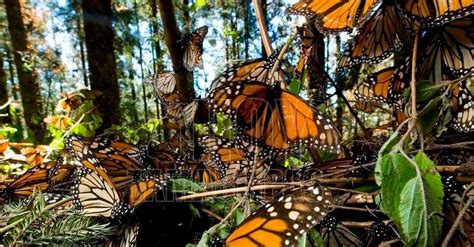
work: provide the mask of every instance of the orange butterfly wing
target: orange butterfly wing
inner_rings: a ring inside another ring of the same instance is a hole
[[[248,247],[253,246],[286,246],[295,245],[301,236],[319,222],[327,213],[329,209],[331,201],[330,193],[328,189],[320,186],[313,186],[294,189],[289,193],[281,197],[277,200],[269,203],[255,212],[245,220],[230,234],[226,240],[226,246],[230,247],[237,246],[244,246]]]

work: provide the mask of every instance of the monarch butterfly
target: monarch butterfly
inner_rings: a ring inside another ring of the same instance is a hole
[[[408,119],[408,115],[406,114],[404,109],[405,109],[406,102],[403,98],[399,100],[396,103],[392,104],[392,110],[393,108],[392,115],[392,122],[394,130],[397,127],[406,120]]]
[[[454,84],[451,88],[451,112],[454,114],[453,119],[452,127],[456,130],[460,132],[474,132],[474,99],[470,90],[462,82]]]
[[[187,70],[192,71],[194,68],[196,66],[202,69],[203,67],[202,60],[203,46],[202,48],[204,38],[207,34],[208,30],[208,26],[204,26],[197,29],[188,36],[185,40],[185,44],[183,58],[183,65]]]
[[[30,196],[36,190],[43,191],[47,190],[50,186],[50,180],[52,177],[51,171],[56,165],[55,160],[50,162],[42,163],[35,166],[29,169],[13,181],[9,183],[0,183],[0,202],[7,202],[14,198],[19,197],[21,198]]]
[[[474,16],[469,16],[449,23],[441,27],[431,29],[424,34],[420,41],[420,47],[424,47],[420,55],[421,66],[419,70],[421,79],[428,80],[437,83],[443,80],[443,76],[447,75],[456,78],[465,76],[474,70],[474,25],[473,20]]]
[[[447,177],[442,177],[442,181],[444,186],[444,197],[443,212],[445,216],[443,224],[443,230],[445,233],[450,230],[456,218],[459,214],[459,212],[465,204],[463,201],[462,197],[464,190],[462,184],[458,182],[454,176],[449,176]],[[474,227],[472,223],[474,219],[474,214],[473,212],[474,208],[471,204],[471,206],[465,213],[450,242],[450,246],[472,246],[474,243],[473,239],[474,233]]]
[[[298,33],[301,40],[301,53],[295,69],[295,73],[297,77],[300,77],[303,73],[304,69],[306,66],[308,60],[311,56],[312,50],[314,47],[316,40],[316,36],[314,32],[309,28],[311,27],[304,26],[302,27],[297,27]]]
[[[208,110],[207,101],[199,99],[195,100],[188,104],[183,108],[183,119],[186,126],[190,126],[195,123],[205,123],[209,121],[209,114]]]
[[[74,149],[70,149],[74,157],[82,166],[76,171],[73,189],[73,203],[79,212],[86,216],[107,217],[105,218],[119,219],[127,215],[134,213],[136,207],[141,204],[165,185],[168,179],[167,175],[161,176],[143,176],[134,180],[124,193],[119,191],[103,167],[101,167],[99,161],[95,158],[90,150],[83,144],[79,146],[77,142]]]
[[[178,120],[182,118],[183,114],[183,110],[186,105],[186,104],[180,95],[181,94],[175,93],[173,93],[168,95],[164,95],[162,98],[165,105],[165,107],[167,115],[176,120]]]
[[[279,68],[275,72],[274,74],[270,75],[272,69],[278,58],[279,52],[278,50],[275,50],[269,57],[256,59],[242,64],[242,65],[234,67],[229,69],[224,72],[212,82],[210,89],[212,91],[219,87],[235,81],[254,80],[270,84],[276,82],[283,81],[285,76],[285,72]]]
[[[206,184],[217,182],[221,180],[220,170],[215,163],[212,163],[211,158],[205,155],[200,161],[191,162],[191,161],[187,162],[182,166],[182,170],[188,170],[189,175],[194,181]]]
[[[264,83],[256,81],[241,81],[237,82],[232,82],[213,91],[209,99],[209,106],[215,112],[220,112],[231,115],[236,121],[237,129],[244,135],[238,135],[237,140],[248,140],[249,143],[256,143],[257,146],[267,147],[276,152],[287,152],[294,148],[298,148],[300,144],[311,146],[316,146],[329,151],[338,151],[339,147],[338,143],[339,135],[338,131],[315,109],[298,96],[283,90],[277,86],[270,86]]]
[[[363,241],[362,246],[373,247],[381,246],[379,245],[383,242],[384,242],[396,239],[397,238],[397,234],[394,230],[393,226],[390,226],[389,224],[385,224],[382,220],[378,219],[376,219],[365,233]]]
[[[358,246],[362,246],[360,241],[358,237],[347,228],[340,224],[339,220],[331,214],[330,214],[325,217],[321,221],[319,228],[320,233],[324,241],[326,246],[337,247],[347,246],[351,246],[355,247]]]
[[[322,100],[326,98],[325,92],[326,82],[327,80],[326,73],[322,70],[321,65],[324,59],[324,50],[319,50],[320,46],[319,44],[324,37],[314,26],[306,25],[297,29],[301,40],[301,52],[300,57],[296,66],[294,74],[295,74],[296,78],[300,78],[306,71],[306,76],[303,82],[307,87],[311,89],[310,94],[311,100],[316,103],[322,103]]]
[[[385,102],[386,103],[394,103],[400,98],[408,83],[408,75],[410,72],[410,61],[408,57],[404,63],[398,67],[389,67],[376,72],[372,74],[364,81],[357,86],[355,92],[356,100],[377,103]]]
[[[154,90],[157,96],[160,96],[170,94],[174,92],[176,87],[176,81],[175,74],[172,72],[165,72],[167,73],[163,73],[157,74],[149,78],[145,81],[145,83],[154,85]]]
[[[358,101],[355,106],[358,109],[366,113],[372,113],[377,109],[378,105],[377,103],[370,101]]]
[[[255,165],[254,180],[260,180],[264,178],[268,172],[269,166],[264,160],[257,159],[257,154],[250,153],[246,150],[239,147],[231,141],[218,136],[209,135],[199,138],[200,145],[204,148],[204,152],[211,155],[212,161],[207,163],[208,166],[217,166],[220,172],[221,179],[233,181],[237,183],[248,183],[254,166],[254,162],[258,163]]]
[[[86,216],[100,216],[113,219],[120,219],[135,212],[135,208],[144,202],[152,196],[166,183],[166,179],[158,179],[154,176],[144,177],[135,180],[126,191],[125,196],[117,189],[108,175],[104,171],[96,159],[90,158],[85,158],[80,162],[86,166],[77,170],[76,174],[75,183],[73,187],[73,202],[75,206],[80,212]],[[92,166],[94,166],[94,171],[86,167]]]
[[[139,230],[139,226],[138,222],[134,222],[127,225],[123,226],[120,232],[120,236],[118,239],[114,239],[108,240],[105,244],[105,246],[110,247],[133,247],[137,246],[137,239]]]
[[[347,50],[339,61],[338,65],[340,69],[346,67],[350,67],[357,64],[364,63],[374,64],[380,62],[388,57],[392,52],[397,51],[403,46],[402,37],[408,35],[405,28],[402,24],[400,20],[402,20],[397,8],[393,2],[384,2],[383,5],[376,12],[362,27],[349,46],[351,49]]]
[[[96,138],[95,140],[91,140],[75,136],[71,136],[65,143],[66,148],[72,156],[77,156],[78,153],[83,152],[85,147],[89,150],[95,158],[97,158],[103,168],[111,178],[113,182],[119,189],[123,189],[126,187],[143,172],[146,167],[144,151],[137,147],[131,144],[119,141],[113,141],[109,139],[101,138]]]
[[[474,7],[474,3],[470,0],[460,0],[455,2],[446,0],[405,0],[400,2],[401,8],[407,16],[419,22],[424,26],[440,25],[471,14]]]
[[[328,212],[331,202],[331,196],[327,187],[315,186],[298,188],[294,189],[287,194],[274,201],[267,204],[256,211],[243,222],[230,234],[226,240],[226,246],[230,247],[237,246],[294,246],[302,235],[307,231],[320,222],[320,221]]]
[[[319,29],[324,32],[336,32],[350,30],[363,24],[370,15],[374,8],[378,5],[379,1],[377,0],[366,0],[362,1],[356,0],[341,1],[341,0],[336,1],[330,0],[299,0],[299,2],[290,7],[289,13],[306,16],[308,18],[316,18],[316,24]]]

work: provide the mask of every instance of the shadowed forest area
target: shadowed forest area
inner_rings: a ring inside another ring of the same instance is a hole
[[[26,0],[0,0],[0,241],[2,246],[60,245],[65,246],[394,246],[472,246],[474,242],[474,75],[474,3],[470,0],[347,0],[222,0],[70,0],[48,1]]]

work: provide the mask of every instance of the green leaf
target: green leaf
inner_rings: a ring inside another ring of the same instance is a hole
[[[194,2],[194,6],[197,11],[198,9],[204,7],[206,4],[206,0],[197,0]]]
[[[399,135],[398,131],[395,131],[384,144],[379,151],[378,156],[376,163],[376,167],[374,169],[374,174],[375,182],[380,186],[382,182],[381,179],[381,169],[383,157],[390,152],[393,148],[398,142],[400,138]]]
[[[385,214],[386,214],[396,222],[400,221],[399,211],[400,199],[400,194],[408,180],[415,176],[416,172],[414,168],[410,163],[403,155],[395,153],[389,153],[383,157],[380,163],[381,195],[381,202],[380,207]]]
[[[301,88],[302,81],[301,81],[297,79],[292,79],[294,80],[291,80],[289,87],[289,91],[295,94],[299,94],[299,92]]]
[[[440,88],[441,86],[429,81],[424,81],[417,83],[416,87],[417,101],[418,102],[424,102],[432,99],[435,95],[439,94]]]
[[[298,242],[297,246],[300,247],[306,247],[307,235],[307,233],[304,233],[298,241]]]
[[[418,126],[422,131],[424,134],[431,132],[436,123],[438,122],[439,118],[439,103],[441,102],[441,98],[440,97],[436,97],[429,102],[419,114],[417,120]]]
[[[419,152],[413,161],[405,156],[397,153],[390,153],[383,156],[380,163],[381,193],[381,200],[380,207],[384,213],[390,217],[401,231],[402,237],[408,246],[435,246],[441,233],[441,226],[442,222],[440,218],[436,216],[442,212],[443,194],[443,189],[440,176],[436,170],[433,163],[423,152]]]
[[[196,192],[202,192],[203,190],[203,188],[198,184],[190,180],[182,178],[178,179],[173,179],[171,180],[172,184],[171,187],[171,191],[177,193]]]
[[[189,207],[191,211],[193,217],[198,218],[202,217],[201,216],[199,210],[190,203],[191,204],[188,204]]]

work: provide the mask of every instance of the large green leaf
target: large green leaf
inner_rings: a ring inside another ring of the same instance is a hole
[[[381,201],[380,206],[383,212],[393,220],[400,230],[403,238],[407,246],[435,246],[440,235],[441,227],[441,220],[437,215],[442,212],[443,194],[441,179],[433,163],[423,152],[419,152],[416,156],[414,160],[409,160],[406,156],[399,153],[392,152],[383,156],[380,162],[381,196]]]
[[[374,170],[374,175],[376,183],[380,186],[382,182],[381,180],[382,180],[381,176],[382,176],[381,172],[383,159],[385,155],[389,153],[398,142],[399,140],[399,134],[398,130],[394,132],[384,144],[379,151],[375,169]]]
[[[381,202],[380,206],[383,212],[385,213],[396,222],[400,222],[399,208],[401,200],[400,195],[405,185],[410,179],[416,175],[416,172],[413,167],[403,155],[395,153],[389,153],[382,158],[380,169],[381,182]]]
[[[419,152],[415,158],[415,162],[422,174],[414,177],[407,183],[401,193],[400,215],[401,217],[401,229],[406,241],[408,245],[421,246],[435,246],[441,234],[441,229],[442,223],[441,218],[436,215],[442,212],[442,206],[444,193],[440,175],[437,172],[433,163],[423,152]]]

